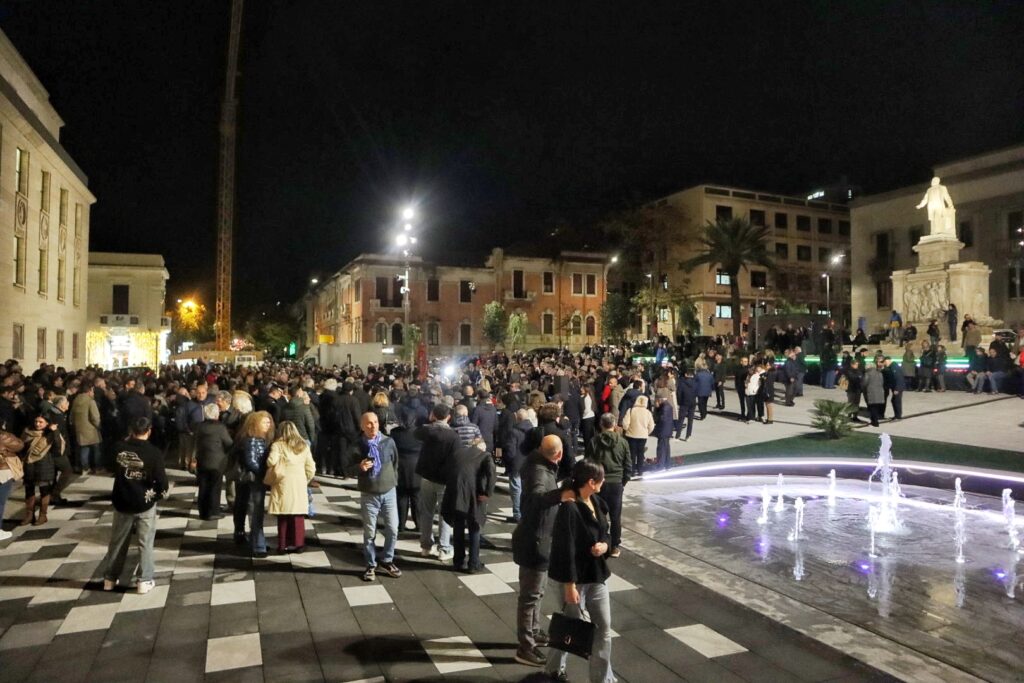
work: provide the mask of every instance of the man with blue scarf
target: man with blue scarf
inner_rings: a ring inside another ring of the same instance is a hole
[[[398,533],[398,518],[396,489],[398,454],[394,441],[379,431],[378,416],[372,412],[367,412],[362,415],[360,422],[362,434],[350,452],[345,468],[346,474],[357,478],[360,494],[360,509],[363,526],[364,552],[367,568],[362,577],[364,581],[371,582],[375,580],[378,567],[375,544],[377,520],[381,514],[384,518],[384,539],[383,554],[379,567],[380,571],[393,578],[399,578],[402,572],[394,563],[394,559]]]

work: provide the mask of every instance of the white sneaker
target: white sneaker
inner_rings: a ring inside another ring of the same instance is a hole
[[[146,581],[139,581],[136,589],[138,594],[145,594],[151,591],[155,586],[155,581],[151,580]]]
[[[443,562],[451,561],[454,556],[453,552],[446,552],[442,551],[438,553],[438,561]]]
[[[435,555],[432,547],[428,549],[421,548],[420,552],[420,556],[425,558],[429,558]]]
[[[108,580],[104,579],[103,584],[103,590],[107,592],[113,591],[117,584],[117,580]]]
[[[9,539],[13,537],[13,533],[0,529],[0,541],[4,541]]]

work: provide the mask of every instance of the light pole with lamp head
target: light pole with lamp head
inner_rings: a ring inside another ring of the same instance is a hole
[[[413,232],[413,226],[412,221],[415,217],[415,211],[410,207],[406,207],[401,211],[402,229],[396,237],[396,244],[400,248],[405,259],[404,268],[404,275],[400,276],[402,283],[401,292],[403,296],[403,333],[402,337],[403,347],[408,348],[409,340],[409,329],[411,310],[411,264],[412,246],[416,244],[417,239]],[[414,350],[410,350],[409,357],[413,359]]]
[[[820,275],[826,280],[826,309],[829,321],[832,321],[832,315],[830,303],[830,282],[831,278],[830,272],[828,269]],[[839,253],[831,257],[829,263],[830,267],[838,265],[843,259],[843,253]]]

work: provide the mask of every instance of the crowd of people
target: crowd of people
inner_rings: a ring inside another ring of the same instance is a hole
[[[75,504],[64,497],[69,484],[81,473],[112,474],[114,518],[108,554],[101,566],[105,590],[114,589],[121,575],[133,529],[142,553],[136,589],[144,593],[154,585],[152,554],[157,503],[170,487],[164,459],[196,477],[198,515],[206,521],[232,514],[235,542],[255,559],[268,556],[264,514],[277,517],[277,553],[303,552],[305,517],[315,515],[312,492],[322,478],[353,478],[359,495],[365,582],[402,577],[395,553],[399,533],[410,531],[419,535],[421,555],[468,573],[481,572],[480,541],[500,466],[509,482],[514,561],[520,566],[517,662],[563,673],[565,654],[553,649],[546,655],[539,611],[548,578],[559,584],[567,615],[589,614],[596,627],[592,680],[612,680],[608,560],[620,557],[623,491],[630,480],[673,465],[670,441],[691,439],[695,422],[706,419],[710,410],[725,411],[728,391],[735,391],[740,422],[773,424],[775,396],[790,406],[802,395],[807,364],[800,345],[750,354],[727,345],[677,346],[661,340],[653,363],[635,363],[629,347],[591,346],[578,353],[497,354],[421,375],[402,363],[368,368],[324,368],[283,361],[250,368],[203,363],[132,374],[89,368],[74,372],[44,364],[28,375],[12,360],[0,367],[0,510],[19,480],[26,490],[22,525],[46,525],[49,505]],[[863,398],[871,424],[878,425],[889,402],[895,419],[901,419],[904,391],[943,391],[944,349],[923,341],[918,359],[907,344],[901,364],[879,354],[869,360],[864,349],[851,353],[827,344],[821,353],[821,379],[824,387],[841,387],[858,410]],[[971,389],[996,391],[1014,363],[1010,349],[995,342],[986,350],[976,345],[977,356],[1010,364],[971,364]],[[383,526],[383,544],[377,545],[378,525]]]

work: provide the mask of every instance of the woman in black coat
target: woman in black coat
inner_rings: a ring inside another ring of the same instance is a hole
[[[211,403],[203,407],[204,420],[195,429],[194,433],[196,466],[199,490],[198,495],[198,509],[200,518],[204,520],[223,518],[219,511],[219,505],[222,479],[230,463],[229,455],[233,442],[226,426],[219,421],[220,411],[216,404]]]
[[[585,459],[577,462],[573,469],[571,487],[576,493],[576,501],[560,503],[553,530],[548,576],[562,585],[562,614],[572,618],[590,620],[595,626],[592,654],[589,661],[590,681],[600,683],[611,683],[616,680],[611,667],[611,604],[606,582],[610,574],[606,559],[610,548],[608,507],[598,494],[604,482],[604,471],[601,465]],[[553,647],[549,650],[546,671],[554,677],[565,673],[567,654]]]
[[[418,508],[418,497],[421,485],[421,478],[416,471],[422,444],[414,435],[417,415],[413,408],[403,407],[398,418],[399,425],[393,429],[389,436],[394,440],[398,454],[397,502],[399,523],[398,527],[399,533],[404,529],[411,510],[413,522],[417,531],[419,529],[416,512]]]

